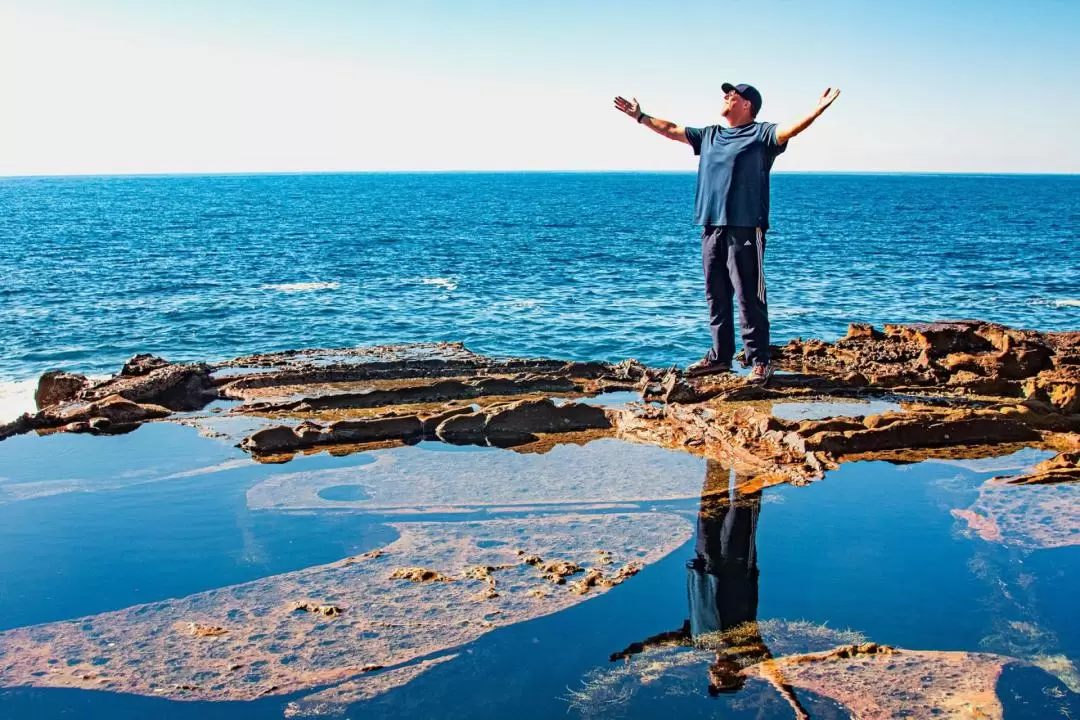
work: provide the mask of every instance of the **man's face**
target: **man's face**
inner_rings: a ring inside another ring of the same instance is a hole
[[[748,117],[751,111],[750,102],[733,90],[724,94],[721,116],[729,119]]]

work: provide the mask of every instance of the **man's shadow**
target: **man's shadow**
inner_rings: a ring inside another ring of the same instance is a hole
[[[699,512],[694,558],[686,563],[689,616],[678,630],[657,634],[611,655],[611,661],[629,658],[652,646],[689,646],[706,648],[716,653],[714,662],[710,664],[708,691],[711,696],[739,691],[746,682],[741,670],[774,657],[761,636],[757,620],[759,585],[756,539],[762,501],[762,486],[750,476],[733,472],[718,462],[708,459]],[[789,685],[772,682],[801,718],[806,716]]]

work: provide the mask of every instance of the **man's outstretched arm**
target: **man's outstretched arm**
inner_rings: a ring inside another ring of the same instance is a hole
[[[669,121],[653,117],[643,113],[636,97],[629,100],[619,96],[614,99],[615,108],[657,133],[670,139],[689,144],[684,127]]]
[[[811,113],[801,120],[787,128],[778,128],[776,134],[777,144],[782,145],[809,127],[835,100],[841,94],[839,89],[827,88],[824,92],[819,100],[817,105]]]

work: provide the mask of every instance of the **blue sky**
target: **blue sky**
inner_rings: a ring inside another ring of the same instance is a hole
[[[722,81],[752,82],[765,96],[762,120],[792,122],[811,110],[824,87],[839,86],[844,94],[778,161],[777,170],[1019,172],[1080,172],[1080,142],[1077,138],[1080,4],[1077,0],[1016,2],[656,2],[331,1],[59,2],[52,0],[0,0],[0,88],[7,108],[0,115],[0,174],[382,170],[692,170],[695,162],[686,147],[653,135],[610,108],[613,94],[636,95],[649,113],[694,126],[716,122]]]

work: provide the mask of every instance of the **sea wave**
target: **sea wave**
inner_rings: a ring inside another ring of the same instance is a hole
[[[302,282],[298,283],[265,284],[260,287],[261,290],[272,290],[287,293],[312,292],[314,291],[335,290],[340,287],[340,283],[336,282]]]
[[[1029,301],[1028,305],[1057,308],[1070,307],[1080,307],[1080,299],[1063,298],[1057,299],[1038,298]]]
[[[34,394],[37,384],[37,379],[27,379],[14,381],[0,382],[0,423],[5,423],[14,420],[23,413],[35,411]]]
[[[436,277],[434,278],[423,278],[419,281],[426,285],[431,285],[441,287],[449,291],[456,290],[459,282],[451,278]]]

